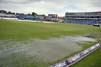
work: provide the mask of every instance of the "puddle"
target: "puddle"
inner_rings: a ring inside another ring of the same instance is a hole
[[[47,40],[35,39],[30,40],[26,41],[19,42],[6,40],[0,40],[0,58],[8,58],[6,57],[13,55],[11,54],[16,54],[16,58],[19,54],[20,55],[23,57],[23,56],[27,58],[31,57],[34,58],[36,57],[40,59],[37,60],[47,61],[45,62],[49,61],[47,62],[52,62],[64,57],[70,55],[72,53],[81,49],[82,48],[78,45],[77,44],[76,42],[79,42],[86,41],[84,42],[89,41],[95,41],[94,39],[86,37],[76,36],[75,37],[71,37],[59,38],[52,38]]]

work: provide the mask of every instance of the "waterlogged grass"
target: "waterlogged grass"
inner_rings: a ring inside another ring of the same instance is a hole
[[[66,45],[61,43],[63,42],[64,42],[64,40],[61,42],[60,40],[56,46],[57,42],[55,45],[55,41],[49,44],[49,41],[48,44],[46,38],[60,37],[67,36],[80,35],[91,34],[95,34],[100,33],[101,29],[100,27],[96,27],[84,25],[75,24],[71,24],[53,23],[41,23],[24,21],[6,20],[0,20],[0,67],[46,67],[50,66],[50,65],[65,59],[67,58],[66,52],[68,54],[70,51],[70,47],[66,47]],[[82,48],[81,50],[83,50],[95,44],[96,43],[87,42],[89,43],[83,44],[79,43],[79,47],[83,47]],[[39,41],[38,41],[35,43],[33,40],[29,42],[25,42],[31,39],[35,39],[37,38],[46,39],[46,40],[41,41],[41,45],[37,43],[39,43]],[[43,58],[48,58],[51,57],[50,60],[58,58],[59,57],[59,58],[60,59],[50,62]],[[71,53],[68,57],[74,54],[78,52],[72,52]],[[99,64],[101,60],[98,61],[93,63],[96,64],[98,62]],[[61,59],[59,56],[64,55]],[[46,44],[42,44],[44,41]],[[58,45],[60,44],[62,44],[63,45]],[[4,41],[7,40],[6,42]],[[74,43],[69,43],[72,44]],[[84,66],[79,66],[82,67]],[[96,58],[95,56],[94,58]],[[98,53],[99,55],[99,52]],[[54,54],[51,54],[52,53]]]
[[[25,66],[22,66],[25,67],[27,66],[28,67],[28,65],[31,65],[33,67],[47,67],[48,64],[48,66],[50,65],[54,62],[60,59],[61,61],[62,59],[60,58],[64,58],[62,57],[67,56],[72,53],[81,49],[81,47],[80,47],[72,41],[65,38],[62,38],[58,39],[60,38],[54,39],[55,38],[47,40],[42,40],[36,39],[38,40],[21,41],[20,42],[16,41],[9,40],[7,41],[4,40],[0,41],[0,61],[1,61],[0,65],[2,65],[2,67],[23,67],[21,66],[25,63],[26,63]],[[71,49],[72,47],[73,49],[73,50]],[[6,65],[8,66],[5,66]]]
[[[80,52],[92,46],[97,43],[99,42],[87,42],[85,43],[79,43],[77,44],[83,48],[78,51],[74,52],[71,53],[71,54],[64,57],[54,62],[50,63],[51,65],[56,63],[62,60],[64,60]]]
[[[4,57],[0,58],[0,67],[48,67],[49,65],[49,64],[43,61],[42,63],[42,60],[41,60],[36,57],[34,57],[34,59],[30,57],[26,57],[22,54],[18,54],[20,53],[16,54],[11,54],[11,55],[4,58],[2,58]]]
[[[70,67],[101,67],[101,57],[100,59],[101,55],[101,49],[100,49],[96,50],[96,51],[92,53],[88,56],[74,65]]]
[[[47,67],[51,65],[66,59],[70,56],[75,54],[95,44],[95,42],[88,42],[85,44],[81,44],[78,46],[77,44],[73,44],[72,41],[70,44],[70,41],[63,39],[65,40],[58,39],[58,41],[57,41],[54,39],[55,40],[51,41],[52,43],[46,41],[48,40],[41,40],[33,41],[35,40],[29,41],[25,42],[27,41],[18,42],[14,41],[3,41],[3,39],[0,43],[0,66],[3,67]],[[80,47],[81,45],[82,49],[80,51]]]
[[[74,24],[70,24],[54,23],[50,24],[49,22],[49,24],[43,23],[27,22],[29,21],[24,22],[26,21],[22,21],[6,20],[0,20],[0,40],[6,39],[21,40],[26,40],[34,38],[42,38],[42,39],[54,37],[58,37],[72,35],[78,35],[87,34],[100,32],[101,28],[90,26],[84,25]]]

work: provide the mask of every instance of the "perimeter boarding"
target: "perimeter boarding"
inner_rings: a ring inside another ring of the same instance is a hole
[[[90,48],[87,49],[79,53],[74,55],[75,56],[72,56],[69,58],[59,63],[55,64],[49,67],[69,67],[82,59],[88,55],[96,50],[96,49],[101,48],[101,43],[99,43],[95,45],[90,47]]]

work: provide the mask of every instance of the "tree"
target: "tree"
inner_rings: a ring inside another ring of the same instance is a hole
[[[37,16],[37,13],[33,12],[32,11],[32,16]]]
[[[0,10],[0,13],[6,13],[8,12],[4,10]]]
[[[31,15],[29,12],[27,15]]]

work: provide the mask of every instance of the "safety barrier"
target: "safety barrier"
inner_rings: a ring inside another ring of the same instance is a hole
[[[96,49],[101,48],[101,43],[97,43],[96,45],[92,46],[89,48],[85,50],[80,52],[81,53],[76,54],[73,56],[72,56],[65,60],[59,63],[55,64],[49,67],[69,67],[82,59],[88,55],[96,50]]]

